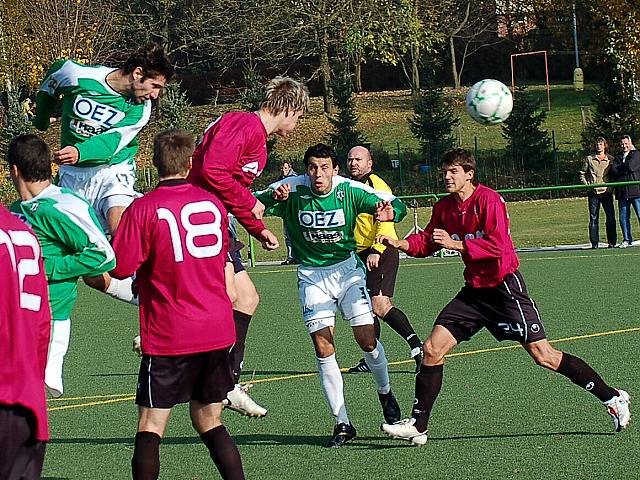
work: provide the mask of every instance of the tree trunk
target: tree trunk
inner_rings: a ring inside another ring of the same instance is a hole
[[[324,112],[332,116],[335,112],[335,107],[331,95],[329,81],[330,83],[331,73],[329,61],[329,37],[327,28],[324,26],[322,33],[322,37],[320,57],[320,67],[322,80],[323,96]]]
[[[362,68],[361,69],[362,64],[361,57],[360,55],[356,55],[354,61],[354,71],[355,83],[354,87],[356,92],[361,92],[362,90],[361,72]]]
[[[451,64],[454,86],[456,90],[460,89],[460,78],[458,74],[456,58],[456,54],[454,40],[454,36],[449,37],[449,41],[451,60]]]
[[[420,51],[420,47],[418,44],[414,44],[411,49],[411,92],[413,97],[418,97],[420,93],[420,74],[419,69]]]

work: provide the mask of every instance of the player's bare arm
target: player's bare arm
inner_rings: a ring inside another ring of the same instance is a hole
[[[432,241],[446,249],[451,250],[462,252],[464,251],[464,243],[461,241],[452,239],[448,232],[442,229],[435,228],[433,232],[432,237]]]
[[[258,200],[256,200],[256,204],[254,206],[251,210],[251,212],[256,219],[262,219],[264,214],[265,208],[264,204]]]
[[[69,145],[59,150],[54,152],[54,161],[59,165],[72,165],[76,164],[79,160],[79,152],[77,148],[73,145]]]
[[[409,248],[409,244],[407,240],[403,239],[394,239],[386,235],[378,235],[376,238],[376,242],[389,247],[395,248],[404,252],[406,252]]]

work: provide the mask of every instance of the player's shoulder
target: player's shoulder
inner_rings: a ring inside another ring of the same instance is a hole
[[[494,190],[482,184],[478,184],[476,187],[475,196],[480,201],[491,202],[495,202],[506,203],[504,199],[501,194]]]
[[[7,210],[4,206],[0,205],[0,227],[4,230],[16,230],[33,232],[20,216],[20,212],[19,208],[16,208],[19,202],[14,202],[11,206],[11,212]]]
[[[386,191],[390,193],[391,189],[384,179],[383,179],[378,175],[375,173],[371,173],[369,177],[371,181],[371,183],[374,189],[379,190]]]

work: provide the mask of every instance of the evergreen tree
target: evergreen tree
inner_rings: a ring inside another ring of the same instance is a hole
[[[502,136],[507,140],[507,151],[511,153],[513,159],[525,169],[539,170],[544,168],[545,162],[549,155],[549,149],[551,142],[547,131],[540,128],[546,118],[547,112],[539,108],[541,103],[527,92],[525,88],[517,88],[514,97],[514,105],[510,116],[503,124]]]
[[[6,110],[0,107],[5,118],[0,118],[0,154],[4,155],[11,140],[16,136],[27,133],[31,130],[30,123],[24,117],[19,97],[19,93],[16,89],[7,90],[8,106]]]
[[[353,97],[353,89],[350,75],[342,66],[338,66],[330,83],[331,92],[334,99],[337,110],[337,114],[333,117],[329,117],[329,121],[333,127],[333,131],[329,135],[329,142],[335,149],[339,158],[345,157],[349,149],[356,145],[360,145],[366,142],[366,138],[357,128],[358,118]]]
[[[166,86],[162,96],[160,98],[158,105],[158,123],[160,130],[164,130],[172,128],[181,128],[193,134],[197,134],[197,128],[189,111],[191,104],[187,97],[186,93],[182,91],[178,82],[169,82]]]
[[[408,120],[411,132],[419,141],[423,158],[428,165],[437,164],[444,153],[454,147],[456,143],[453,133],[453,128],[459,125],[460,120],[454,111],[453,104],[449,99],[442,88],[435,85],[435,73],[430,69],[426,69],[422,76],[425,85],[421,90],[414,106],[414,117]]]
[[[623,135],[628,134],[635,140],[639,140],[640,128],[640,102],[633,94],[633,88],[624,84],[616,70],[611,66],[606,66],[609,71],[601,85],[597,88],[592,96],[595,110],[582,133],[582,144],[586,152],[592,152],[596,138],[602,136],[607,140],[610,146],[617,144]]]

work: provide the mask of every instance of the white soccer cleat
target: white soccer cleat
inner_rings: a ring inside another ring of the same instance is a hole
[[[259,405],[251,398],[247,392],[253,385],[252,384],[240,385],[236,384],[234,389],[227,394],[227,398],[223,400],[223,404],[225,407],[235,411],[243,415],[253,417],[264,417],[267,413],[268,410]]]
[[[138,335],[133,338],[133,351],[140,357],[142,357],[141,339],[141,335]]]
[[[387,435],[393,438],[408,441],[417,446],[420,446],[426,444],[428,435],[427,431],[423,432],[419,432],[415,426],[415,418],[408,418],[391,424],[382,424],[381,429]]]
[[[608,413],[611,417],[614,428],[617,433],[628,426],[630,419],[630,396],[625,390],[618,390],[618,396],[614,397],[610,400],[604,403]]]

